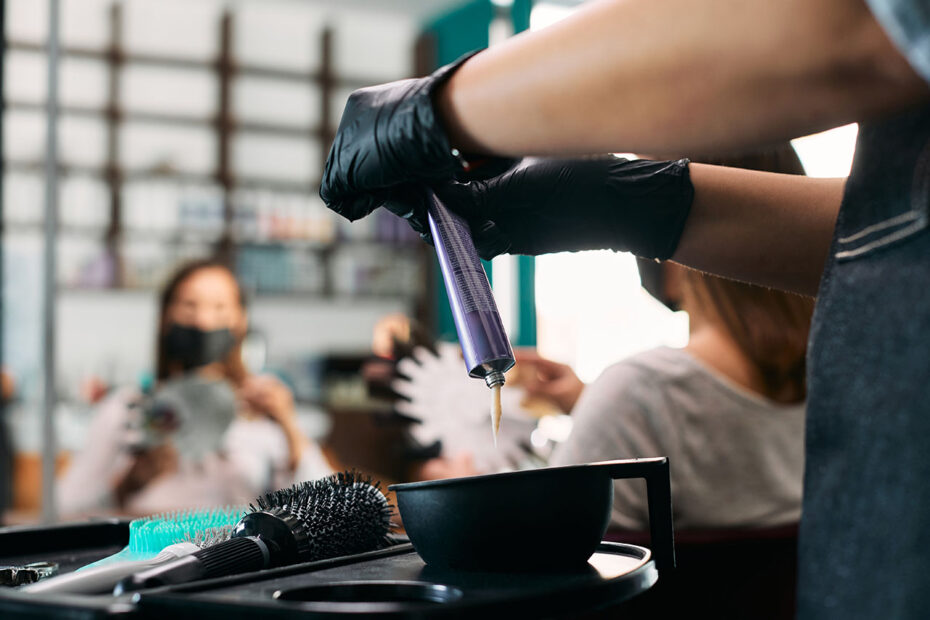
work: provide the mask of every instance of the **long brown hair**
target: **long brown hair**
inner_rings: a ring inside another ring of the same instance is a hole
[[[813,299],[785,292],[726,279],[687,269],[682,278],[683,296],[691,303],[698,304],[711,321],[727,331],[741,351],[749,358],[761,376],[767,397],[780,399],[787,393],[793,401],[803,400],[806,394],[805,373],[806,348],[814,304]],[[704,161],[711,164],[787,174],[804,174],[803,166],[791,145],[787,143],[781,146],[749,155]]]
[[[242,287],[232,269],[224,262],[214,259],[202,259],[188,262],[180,266],[169,279],[161,290],[159,305],[159,320],[156,338],[156,378],[160,381],[168,378],[171,370],[171,361],[167,358],[163,346],[163,335],[167,332],[168,323],[167,314],[170,306],[174,300],[177,290],[184,281],[197,272],[206,269],[219,269],[229,274],[237,289],[237,296],[240,306],[244,310],[246,306],[246,298]],[[241,338],[230,351],[223,363],[223,375],[236,385],[241,385],[248,373],[242,360]]]

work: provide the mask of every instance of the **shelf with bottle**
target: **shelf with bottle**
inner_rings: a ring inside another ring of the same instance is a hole
[[[256,294],[302,294],[325,295],[327,286],[327,266],[323,257],[318,254],[284,248],[255,246],[240,247],[236,253],[236,271],[240,281],[246,289]]]
[[[397,293],[411,297],[415,296],[422,291],[425,278],[425,266],[421,253],[397,253],[388,247],[373,245],[365,245],[360,247],[342,246],[336,248],[330,258],[330,272],[332,279],[332,293],[344,295],[356,295],[362,292],[377,294]]]
[[[121,218],[115,227],[110,220],[108,187],[102,180],[80,173],[65,176],[62,181],[59,231],[59,284],[65,288],[86,289],[110,288],[151,289],[160,285],[180,261],[213,255],[220,243],[227,240],[239,274],[249,289],[260,295],[291,295],[358,298],[421,297],[427,248],[404,221],[383,209],[362,221],[351,223],[328,210],[316,194],[265,188],[239,188],[230,195],[232,217],[230,222],[223,189],[216,182],[183,178],[137,178],[122,184],[120,192]],[[40,177],[32,171],[7,172],[5,193],[7,209],[4,218],[7,235],[41,237],[42,229],[43,186]]]
[[[285,192],[256,188],[236,191],[232,197],[233,211],[233,240],[238,244],[261,245],[269,244],[294,247],[329,248],[345,244],[379,244],[407,248],[421,243],[418,237],[403,220],[384,210],[377,211],[370,217],[352,223],[329,211],[316,194]]]
[[[142,235],[169,239],[194,237],[215,242],[230,227],[230,237],[235,243],[300,245],[325,247],[343,242],[372,242],[401,246],[418,245],[418,237],[403,220],[384,210],[378,210],[372,216],[351,223],[328,210],[314,191],[301,185],[242,180],[231,195],[232,222],[227,222],[223,188],[208,176],[160,172],[127,176],[120,190],[120,230],[130,235]],[[62,176],[59,200],[61,227],[87,231],[91,234],[109,227],[111,217],[109,189],[106,182],[90,170],[69,168]],[[22,168],[14,164],[4,176],[4,223],[12,227],[43,226],[44,182],[39,168]]]
[[[329,253],[314,253],[286,247],[244,246],[238,248],[236,254],[236,270],[244,286],[257,294],[274,295],[316,295],[333,298],[415,298],[421,295],[424,268],[419,253],[398,252],[393,248],[381,245],[368,244],[359,246],[337,245]]]

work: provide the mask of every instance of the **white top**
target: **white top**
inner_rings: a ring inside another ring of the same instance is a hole
[[[286,435],[279,425],[265,417],[248,418],[238,415],[224,433],[222,454],[210,454],[199,464],[182,464],[176,473],[157,478],[131,498],[127,511],[138,514],[197,507],[215,507],[253,502],[262,493],[291,485],[299,481],[316,479],[332,473],[317,444],[306,445],[294,474],[287,469],[289,450]],[[131,458],[125,449],[127,425],[130,417],[129,404],[139,396],[135,389],[119,389],[101,402],[91,422],[84,448],[73,460],[57,485],[57,501],[62,514],[80,514],[113,507],[112,489],[131,464]]]
[[[804,404],[780,405],[746,390],[701,363],[684,350],[662,347],[633,356],[606,369],[599,378],[584,390],[572,413],[574,424],[570,438],[553,452],[550,465],[563,465],[624,458],[669,456],[675,527],[685,529],[702,529],[775,526],[799,521],[800,515],[804,461]],[[644,531],[648,525],[645,482],[641,480],[616,481],[611,526]]]

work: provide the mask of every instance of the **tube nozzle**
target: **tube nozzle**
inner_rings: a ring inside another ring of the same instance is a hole
[[[505,378],[503,373],[499,371],[490,371],[484,378],[486,383],[489,388],[492,388],[496,386],[503,386],[505,383]]]

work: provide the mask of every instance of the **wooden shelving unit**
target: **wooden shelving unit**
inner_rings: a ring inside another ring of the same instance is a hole
[[[118,289],[128,286],[124,244],[140,239],[167,244],[208,244],[211,253],[235,263],[241,252],[255,247],[317,254],[326,265],[341,247],[387,247],[399,260],[416,260],[422,272],[423,285],[410,301],[416,312],[428,324],[433,290],[431,274],[432,262],[429,250],[414,238],[394,240],[336,238],[326,243],[311,239],[245,239],[236,230],[236,192],[253,190],[309,195],[318,193],[320,169],[308,171],[308,183],[235,172],[232,156],[234,138],[241,134],[305,139],[319,145],[319,162],[325,161],[341,111],[332,109],[335,93],[383,81],[380,77],[338,76],[334,61],[334,31],[326,26],[319,35],[319,65],[316,71],[302,71],[238,62],[234,52],[234,10],[225,11],[219,19],[218,49],[215,58],[198,60],[128,51],[123,34],[123,5],[115,2],[108,10],[108,43],[102,48],[67,46],[60,48],[64,58],[86,59],[105,64],[107,76],[105,101],[102,106],[62,105],[58,108],[63,118],[85,118],[103,122],[105,129],[105,160],[99,165],[59,165],[62,176],[85,176],[102,180],[106,186],[108,221],[103,229],[62,226],[63,234],[100,240],[115,269],[111,287]],[[135,230],[127,226],[123,190],[128,183],[140,181],[163,181],[167,183],[212,186],[222,194],[222,226],[212,238],[186,231],[157,231]],[[213,114],[200,116],[127,109],[120,101],[121,80],[126,66],[209,71],[216,83],[217,103]],[[120,154],[120,133],[126,123],[146,123],[211,132],[215,146],[213,171],[197,173],[165,167],[140,169],[125,167]],[[289,123],[258,122],[236,118],[233,100],[234,82],[239,77],[263,78],[314,86],[319,108],[318,122],[312,126]],[[434,40],[424,35],[415,43],[411,65],[417,73],[425,73],[434,66]],[[44,162],[5,158],[4,171],[40,175]],[[46,105],[41,102],[5,99],[5,112],[45,113]],[[45,45],[10,38],[6,43],[7,51],[45,53]],[[336,295],[328,266],[324,284],[317,297]],[[5,222],[8,231],[28,230],[33,224]],[[370,296],[378,299],[381,291]]]

